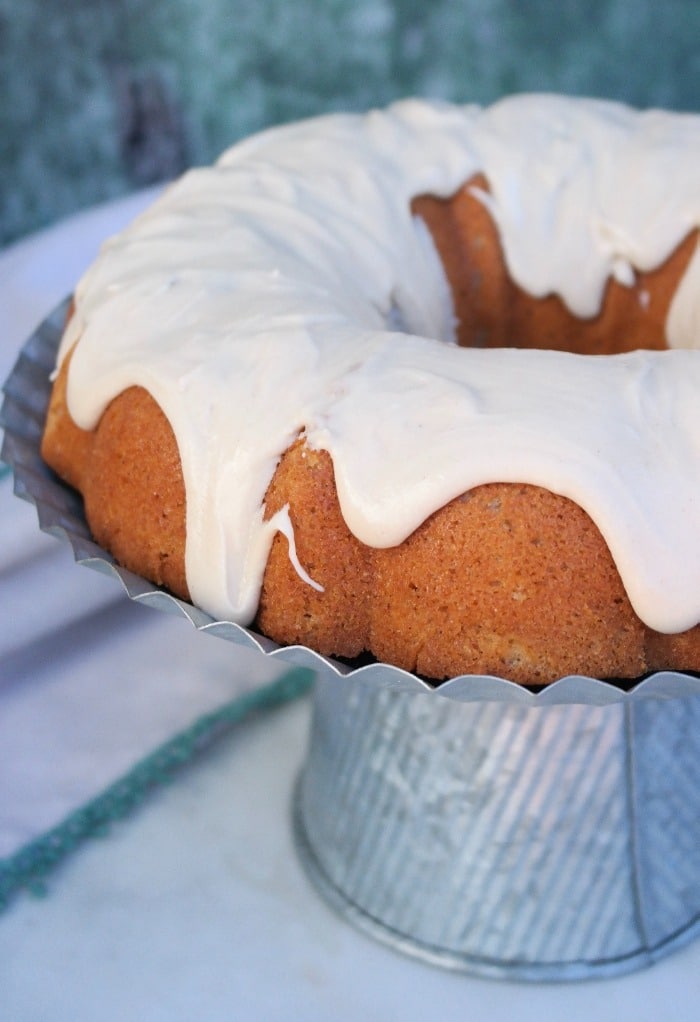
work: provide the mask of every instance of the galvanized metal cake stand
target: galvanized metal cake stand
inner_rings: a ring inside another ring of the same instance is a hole
[[[297,848],[309,877],[325,899],[355,925],[401,951],[453,969],[507,979],[556,981],[615,975],[648,965],[700,934],[700,678],[676,673],[655,674],[628,692],[592,678],[568,677],[536,693],[494,677],[459,677],[433,690],[417,677],[380,663],[359,667],[337,664],[302,647],[282,648],[250,630],[216,620],[120,568],[90,538],[79,497],[55,478],[40,459],[39,446],[57,345],[65,315],[65,304],[43,323],[27,342],[5,387],[3,459],[14,468],[16,493],[35,503],[41,528],[70,542],[77,561],[117,577],[131,599],[184,615],[198,628],[317,671],[309,752],[297,784],[293,812]]]

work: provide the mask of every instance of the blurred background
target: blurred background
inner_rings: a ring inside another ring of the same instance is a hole
[[[269,124],[336,109],[363,109],[407,94],[486,103],[513,91],[546,90],[615,98],[638,105],[700,110],[700,3],[689,0],[419,0],[0,0],[0,246],[85,207],[174,176],[191,164],[208,162],[233,141]]]

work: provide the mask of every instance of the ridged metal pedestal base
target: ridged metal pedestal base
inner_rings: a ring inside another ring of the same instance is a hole
[[[295,792],[294,829],[301,862],[321,895],[352,924],[398,950],[448,968],[498,978],[557,981],[617,975],[646,966],[700,934],[700,797],[696,786],[700,760],[700,699],[642,700],[606,705],[527,705],[482,701],[464,704],[430,694],[383,689],[355,680],[321,679],[317,685],[310,750]],[[677,734],[669,745],[669,728]]]

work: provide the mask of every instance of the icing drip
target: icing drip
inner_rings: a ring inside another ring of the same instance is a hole
[[[315,581],[302,566],[297,553],[294,531],[289,512],[289,505],[286,504],[268,520],[271,525],[287,539],[289,554],[289,559],[294,569],[301,580],[312,588],[319,592],[324,592],[324,587]]]
[[[578,316],[595,315],[609,276],[630,285],[636,272],[658,266],[700,221],[700,192],[693,171],[700,161],[700,117],[637,112],[612,103],[521,95],[485,109],[408,101],[365,115],[333,115],[264,132],[230,149],[213,168],[189,172],[128,230],[109,242],[76,291],[76,307],[60,356],[80,339],[71,363],[67,403],[78,425],[92,429],[109,401],[132,383],[146,387],[167,415],[179,445],[187,494],[187,577],[193,601],[214,615],[247,623],[255,613],[266,558],[279,521],[263,522],[263,497],[281,454],[300,433],[332,455],[343,516],[360,541],[380,547],[399,543],[439,506],[477,484],[496,481],[531,482],[572,498],[590,514],[608,543],[636,612],[658,631],[681,631],[700,621],[700,503],[696,492],[700,442],[700,350],[700,329],[700,258],[696,253],[671,306],[667,329],[672,350],[599,358],[538,351],[455,349],[452,305],[442,269],[425,226],[410,215],[410,199],[423,193],[447,196],[480,171],[492,190],[480,196],[498,223],[509,271],[534,296],[556,292]]]

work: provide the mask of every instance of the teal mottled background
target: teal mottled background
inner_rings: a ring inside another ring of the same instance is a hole
[[[175,175],[188,165],[210,161],[232,141],[265,125],[329,110],[364,108],[410,94],[486,103],[512,91],[548,90],[622,99],[636,105],[700,109],[700,4],[692,0],[460,0],[58,0],[0,0],[0,245],[82,207]]]

